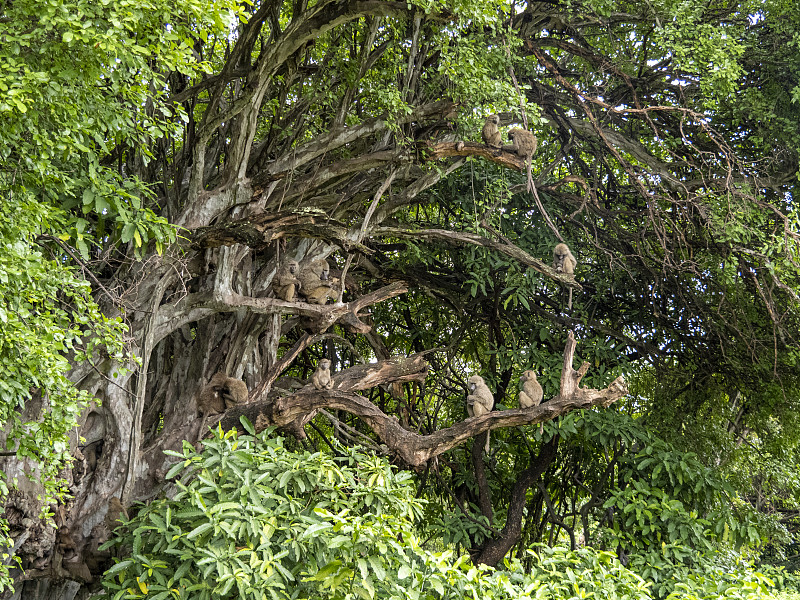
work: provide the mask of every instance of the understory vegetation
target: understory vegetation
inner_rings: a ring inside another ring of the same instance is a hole
[[[465,553],[457,551],[459,539],[468,539],[470,524],[452,511],[443,511],[417,494],[416,479],[384,459],[336,444],[333,452],[293,451],[269,430],[257,436],[218,432],[203,442],[201,453],[187,442],[169,474],[176,486],[170,497],[141,506],[132,520],[120,525],[115,539],[107,543],[121,558],[106,572],[103,584],[108,598],[195,598],[199,599],[322,598],[453,598],[624,598],[645,600],[655,598],[792,598],[800,581],[782,568],[754,564],[737,553],[733,538],[713,534],[715,524],[734,530],[747,527],[733,517],[721,518],[714,509],[707,512],[708,520],[698,516],[689,497],[684,503],[647,484],[635,484],[630,494],[612,494],[604,506],[619,508],[627,535],[620,536],[620,527],[591,523],[604,547],[613,547],[624,539],[628,555],[624,565],[615,552],[587,545],[570,550],[570,541],[563,535],[552,544],[534,543],[506,560],[500,568],[476,567]],[[699,478],[708,471],[689,457],[687,465],[666,467],[676,477],[689,476],[700,484],[689,486],[688,496],[700,497],[727,514],[721,484]]]

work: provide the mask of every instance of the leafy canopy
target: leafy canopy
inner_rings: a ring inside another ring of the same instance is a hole
[[[168,118],[178,109],[164,103],[162,67],[193,74],[206,68],[192,55],[192,38],[225,30],[233,3],[222,0],[119,0],[43,2],[26,0],[4,3],[0,11],[0,209],[0,359],[0,419],[6,426],[5,447],[32,461],[31,472],[45,483],[47,497],[59,492],[56,479],[69,456],[66,436],[89,397],[75,389],[66,376],[74,361],[97,360],[104,355],[123,365],[131,359],[124,357],[123,336],[126,328],[113,308],[100,309],[91,294],[94,281],[86,278],[100,240],[132,245],[140,255],[152,240],[158,250],[176,239],[174,229],[155,210],[152,191],[136,177],[128,177],[115,167],[129,151],[145,164],[157,140],[176,125]],[[4,483],[0,482],[0,497],[8,493]]]

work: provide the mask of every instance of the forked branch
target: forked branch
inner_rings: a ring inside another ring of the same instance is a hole
[[[427,371],[427,363],[421,354],[354,367],[335,374],[333,390],[316,390],[310,384],[295,394],[253,402],[230,409],[219,419],[223,428],[241,428],[239,418],[244,415],[254,424],[257,432],[274,425],[281,427],[300,437],[304,435],[302,428],[320,409],[342,410],[358,416],[391,450],[408,464],[415,467],[423,466],[426,461],[447,451],[488,430],[525,425],[531,425],[551,420],[574,410],[596,406],[607,407],[628,393],[622,377],[615,379],[607,388],[600,390],[579,387],[580,381],[588,370],[590,363],[584,363],[577,372],[571,368],[576,345],[574,335],[570,331],[564,353],[564,363],[559,394],[547,402],[533,408],[494,411],[482,416],[470,418],[428,435],[421,435],[404,429],[396,417],[385,414],[378,407],[356,392],[392,382],[424,381]]]

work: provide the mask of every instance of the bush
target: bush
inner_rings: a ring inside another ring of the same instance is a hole
[[[537,560],[532,573],[525,572],[519,559],[508,561],[504,570],[473,566],[466,556],[457,557],[453,551],[434,553],[423,548],[416,537],[416,523],[423,513],[423,501],[416,498],[412,474],[396,471],[387,461],[352,449],[338,448],[339,456],[289,450],[269,430],[256,437],[218,430],[213,438],[203,441],[201,453],[187,442],[167,477],[176,478],[173,497],[141,506],[131,520],[117,531],[118,537],[106,544],[124,556],[104,574],[102,599],[254,600],[307,598],[322,599],[487,599],[594,598],[649,600],[655,596],[651,583],[620,563],[613,553],[586,548],[576,551],[541,546],[531,550]],[[771,583],[765,576],[750,572],[723,573],[721,569],[686,574],[668,598],[751,598],[763,593]]]

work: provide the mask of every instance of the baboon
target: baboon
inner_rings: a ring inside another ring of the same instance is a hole
[[[499,116],[495,114],[487,116],[481,132],[482,140],[487,145],[496,148],[500,148],[502,145],[502,137],[499,128],[500,121]]]
[[[525,409],[537,406],[541,403],[543,396],[543,390],[537,379],[535,371],[531,370],[525,370],[520,379],[522,386],[519,397],[520,408]],[[540,423],[539,432],[543,435],[543,424]]]
[[[321,359],[318,364],[317,368],[313,374],[312,373],[311,381],[315,388],[319,390],[324,389],[332,389],[333,383],[330,372],[331,361],[327,359]]]
[[[525,370],[520,379],[522,386],[519,397],[519,401],[520,407],[525,409],[537,406],[541,403],[543,396],[543,390],[537,379],[535,371],[531,370]]]
[[[120,525],[120,517],[124,517],[127,521],[128,516],[126,511],[119,498],[113,497],[109,499],[108,510],[104,518],[104,524],[110,533],[112,533],[116,527]]]
[[[577,261],[571,252],[569,247],[564,243],[558,243],[553,250],[553,268],[559,273],[574,274],[574,270],[577,264]]]
[[[553,253],[553,267],[557,272],[572,275],[577,264],[577,261],[571,252],[568,246],[564,243],[560,243],[555,246]],[[572,288],[569,288],[568,310],[571,310],[572,298]]]
[[[243,381],[233,378],[229,378],[224,372],[220,371],[215,374],[201,392],[198,401],[198,411],[201,416],[205,416],[222,413],[227,409],[235,405],[246,403],[249,395],[246,385]]]
[[[63,525],[58,528],[56,536],[56,550],[60,553],[64,560],[69,560],[76,556],[77,552],[77,547],[70,534],[68,527]]]
[[[249,396],[249,392],[245,383],[245,382],[239,379],[228,377],[226,381],[226,384],[222,391],[223,398],[226,409],[231,408],[233,406],[247,403]]]
[[[309,303],[326,304],[328,297],[336,301],[338,297],[337,292],[332,288],[335,281],[329,279],[330,268],[326,260],[315,260],[302,266],[299,275],[301,293]]]
[[[502,149],[515,153],[525,161],[527,173],[527,191],[533,191],[532,166],[532,157],[535,153],[538,145],[538,141],[535,135],[526,130],[518,128],[514,128],[509,131],[508,138],[513,141],[512,145],[505,145]]]
[[[321,280],[326,281],[330,281],[330,266],[326,260],[320,260],[320,268],[319,275]]]
[[[538,145],[538,141],[535,135],[529,131],[518,128],[513,128],[508,132],[508,136],[513,144],[503,146],[503,150],[513,152],[528,162],[535,153]]]
[[[198,411],[201,416],[224,413],[225,406],[225,402],[222,396],[222,389],[225,385],[227,378],[226,373],[219,372],[214,375],[206,386],[201,391],[198,401]]]
[[[301,287],[301,283],[297,276],[300,270],[299,262],[292,260],[288,260],[279,268],[275,276],[273,286],[276,296],[288,302],[294,302],[297,290]]]
[[[76,447],[73,453],[74,459],[72,472],[73,480],[73,484],[70,488],[77,486],[83,479],[87,471],[87,466],[85,456],[79,447]]]
[[[467,412],[470,417],[475,416],[480,416],[489,412],[492,410],[494,403],[493,395],[481,376],[477,375],[473,375],[468,380]],[[490,442],[489,437],[489,431],[487,430],[487,436],[485,450],[488,455]]]

